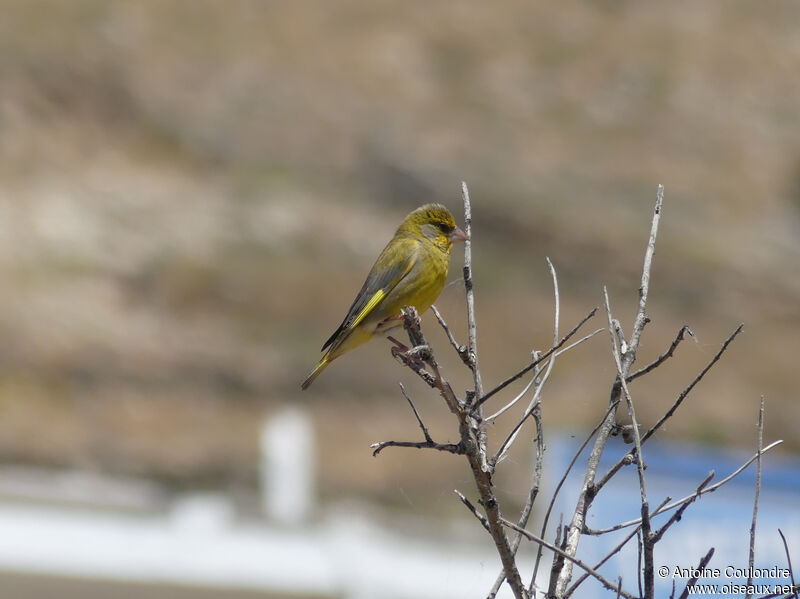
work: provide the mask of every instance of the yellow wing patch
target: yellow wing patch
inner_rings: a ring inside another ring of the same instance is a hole
[[[373,295],[362,309],[356,316],[348,328],[352,329],[358,326],[364,319],[378,304],[382,300],[386,297],[387,293],[384,289],[380,289],[373,294]]]

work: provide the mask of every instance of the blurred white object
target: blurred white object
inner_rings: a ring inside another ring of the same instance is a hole
[[[314,508],[315,498],[315,447],[313,426],[307,413],[298,407],[289,407],[266,420],[261,431],[261,470],[260,475],[263,511],[270,519],[285,524],[296,525],[307,521]]]
[[[198,493],[184,496],[175,501],[170,510],[170,520],[174,527],[184,532],[195,534],[218,534],[231,526],[235,518],[235,508],[229,499],[224,494]]]

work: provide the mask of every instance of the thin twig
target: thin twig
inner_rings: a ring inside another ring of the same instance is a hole
[[[536,429],[536,436],[535,440],[536,448],[536,456],[534,462],[532,481],[525,506],[524,506],[517,524],[522,528],[526,527],[531,514],[533,506],[539,492],[543,471],[543,459],[545,450],[542,418],[541,411],[541,404],[537,403],[532,413]],[[493,599],[496,595],[505,579],[505,573],[501,572],[486,599]],[[516,554],[522,538],[522,534],[518,532],[511,543],[511,550]],[[528,591],[529,595],[533,596],[533,587],[530,587]]]
[[[552,551],[583,570],[588,573],[606,588],[613,591],[617,590],[618,586],[610,581],[590,566],[576,558],[557,546],[543,539],[505,519],[501,519],[503,524],[522,534],[526,538]],[[620,591],[621,596],[630,599],[635,599],[633,595],[625,591]]]
[[[522,391],[513,399],[507,404],[491,415],[486,417],[487,422],[491,422],[515,405],[520,399],[526,395],[537,378],[537,369],[534,367],[534,375]],[[590,339],[600,333],[606,331],[606,328],[600,328],[586,335],[580,339],[566,346],[552,354],[553,357],[558,357]],[[540,359],[540,352],[534,351],[532,354],[532,360],[535,362],[537,367],[541,361]]]
[[[602,565],[621,550],[632,538],[638,534],[640,528],[637,528],[632,531],[614,548],[596,564],[592,568],[597,571]],[[564,597],[567,598],[573,595],[577,588],[591,575],[585,571],[566,591]]]
[[[643,442],[650,438],[663,424],[667,420],[668,420],[695,386],[724,354],[730,344],[743,329],[744,324],[740,324],[730,336],[725,341],[720,349],[714,357],[685,389],[678,396],[670,409],[646,432],[642,438]]]
[[[641,520],[642,550],[644,562],[644,569],[640,570],[644,578],[644,598],[649,599],[654,598],[654,558],[653,554],[654,542],[651,533],[651,525],[644,470],[644,463],[639,426],[632,398],[626,382],[626,378],[623,368],[619,348],[619,341],[615,336],[607,288],[604,286],[604,299],[610,333],[612,353],[617,369],[617,373],[626,402],[631,423],[636,454],[636,460],[639,482],[641,505]]]
[[[487,422],[491,422],[514,406],[518,401],[524,397],[535,383],[539,374],[538,363],[537,366],[534,370],[533,376],[520,393],[518,394],[504,406],[494,413],[486,417]],[[532,360],[535,361],[538,359],[539,353],[538,351],[532,351]]]
[[[487,531],[491,533],[488,521],[484,515],[480,513],[480,512],[468,498],[456,489],[454,491],[459,498],[462,502],[471,512],[479,521]]]
[[[450,443],[442,444],[430,440],[420,442],[402,441],[384,441],[371,444],[370,447],[373,451],[373,457],[375,457],[381,452],[388,447],[400,447],[422,449],[432,449],[458,455],[463,455],[465,451],[462,444],[454,444]]]
[[[785,553],[787,560],[788,568],[791,576],[792,586],[795,590],[794,596],[797,598],[797,592],[798,586],[795,581],[794,575],[793,568],[787,542],[784,534],[779,527],[778,532],[781,537],[784,548]]]
[[[435,305],[431,305],[431,309],[440,325],[443,329],[451,345],[467,366],[469,366],[468,347],[458,344],[452,332]]]
[[[646,314],[646,307],[649,290],[649,283],[651,272],[657,234],[662,210],[664,191],[664,186],[659,184],[657,190],[657,197],[652,219],[650,235],[645,253],[641,282],[639,290],[639,303],[632,333],[629,342],[629,351],[633,353],[628,368],[633,363],[643,329],[649,319]]]
[[[694,587],[699,577],[699,572],[702,572],[713,556],[715,550],[712,546],[705,556],[700,561],[697,568],[695,570],[698,574],[691,577],[688,581],[679,599],[688,599],[690,588]]]
[[[595,307],[568,333],[555,345],[545,352],[541,354],[538,358],[524,367],[516,373],[503,381],[495,387],[480,397],[475,403],[476,407],[483,405],[485,402],[507,386],[520,378],[539,364],[550,357],[550,355],[557,351],[590,319],[596,314],[598,308]]]
[[[492,469],[488,462],[486,425],[482,407],[477,402],[483,395],[483,388],[478,364],[477,339],[471,253],[472,239],[472,220],[469,193],[466,183],[462,181],[462,196],[464,205],[465,229],[468,238],[465,243],[463,276],[465,285],[467,310],[469,365],[473,374],[474,388],[467,395],[465,404],[457,400],[452,408],[458,417],[461,439],[480,497],[480,502],[484,510],[488,528],[496,547],[509,585],[516,599],[527,599],[526,589],[521,579],[514,554],[511,550],[506,532],[501,522],[502,517],[495,493],[492,478]],[[439,370],[430,365],[438,380],[442,380]],[[406,318],[406,327],[414,325],[419,329],[419,322],[411,322]],[[429,364],[434,360],[431,352]]]
[[[464,258],[463,276],[465,284],[467,309],[468,329],[468,346],[469,366],[473,373],[475,397],[479,399],[483,394],[483,389],[480,372],[478,365],[477,344],[477,332],[472,274],[472,259],[471,255],[472,237],[471,222],[472,224],[471,206],[467,184],[462,181],[462,195],[465,219],[465,231],[467,238],[464,244]]]
[[[599,423],[595,427],[587,436],[583,443],[575,453],[556,486],[549,503],[543,519],[540,536],[545,537],[550,517],[558,495],[573,467],[580,455],[603,424],[613,409],[611,405]],[[531,582],[528,588],[531,594],[538,572],[542,555],[542,546],[539,545],[532,575]]]
[[[756,478],[752,520],[751,523],[750,532],[748,565],[749,565],[748,574],[746,599],[749,599],[753,594],[749,591],[752,587],[753,578],[752,574],[755,560],[755,544],[759,499],[761,488],[762,464],[763,432],[764,402],[765,403],[763,394],[760,399],[760,403],[757,427],[757,443]]]
[[[605,328],[599,328],[583,337],[577,341],[574,342],[561,349],[553,354],[557,357],[569,351],[579,345],[587,341],[596,335],[605,331]]]
[[[684,512],[695,500],[701,496],[704,488],[708,485],[715,475],[713,469],[702,482],[698,486],[693,496],[679,507],[670,517],[667,522],[658,529],[653,535],[653,543],[658,542],[672,525],[681,519]],[[658,513],[669,502],[667,500],[658,507],[654,513]]]
[[[491,415],[486,417],[487,422],[491,422],[515,405],[520,399],[526,395],[532,385],[536,382],[538,374],[536,368],[534,368],[534,375],[522,391],[513,399],[507,404]],[[588,334],[580,339],[552,354],[553,357],[557,357],[567,352],[590,339],[596,335],[607,330],[604,328],[600,328]],[[531,356],[537,366],[541,361],[539,352],[534,351]]]
[[[648,321],[646,310],[650,277],[664,194],[664,187],[659,184],[651,223],[651,227],[643,264],[637,311],[630,340],[624,345],[624,336],[619,335],[622,356],[620,374],[612,387],[609,403],[613,408],[602,424],[596,437],[594,445],[588,460],[583,483],[578,498],[571,522],[567,529],[566,553],[574,557],[577,553],[580,538],[585,525],[586,516],[596,494],[595,479],[601,458],[614,425],[614,417],[622,389],[621,383],[625,380],[635,359],[643,329]],[[563,596],[572,575],[572,563],[567,561],[559,573],[555,591],[556,596]]]
[[[373,449],[372,456],[374,457],[388,447],[412,447],[416,449],[434,449],[460,455],[464,454],[464,446],[460,443],[437,443],[432,439],[428,429],[423,422],[416,407],[406,391],[403,383],[399,383],[401,392],[410,406],[425,439],[425,441],[382,441],[369,446]]]
[[[549,378],[555,363],[555,355],[554,353],[548,361],[545,371],[540,377],[538,373],[533,377],[534,385],[534,394],[528,407],[516,425],[502,444],[491,461],[492,465],[499,463],[504,457],[517,437],[519,432],[527,419],[532,413],[535,407],[539,405],[541,401],[541,394],[545,384]],[[560,297],[557,277],[555,269],[548,256],[546,259],[552,278],[554,291],[554,323],[553,344],[558,343],[560,312]]]
[[[430,386],[439,391],[451,412],[458,415],[462,413],[462,402],[454,393],[448,381],[443,378],[432,350],[421,330],[421,321],[415,307],[410,306],[403,309],[403,323],[412,345],[411,349],[405,352],[392,352],[407,366],[419,376]],[[425,365],[430,366],[431,372],[425,370]]]
[[[562,569],[565,559],[563,555],[553,552],[553,556],[548,584],[548,588],[546,597],[555,597],[555,587],[558,581],[558,574]],[[563,550],[566,539],[562,537],[562,533],[565,538],[566,528],[563,524],[563,512],[559,516],[559,521],[556,527],[555,534],[555,540],[554,544]],[[535,587],[535,577],[531,584],[531,588]],[[543,546],[539,545],[540,550],[543,550]]]
[[[758,458],[758,454],[754,454],[736,470],[726,477],[714,484],[704,488],[700,493],[701,496],[715,491],[736,477]],[[584,529],[585,533],[595,536],[612,532],[631,526],[640,524],[641,519],[636,519],[621,523],[605,529]],[[652,512],[651,517],[671,510],[682,505],[688,501],[694,501],[696,498],[696,492],[671,503],[658,510]],[[770,450],[784,442],[781,440],[776,440],[763,448],[760,452],[762,456]]]
[[[622,549],[633,537],[637,535],[640,529],[637,527],[632,531],[596,564],[592,567],[597,570],[612,557],[622,550]],[[584,573],[577,581],[570,586],[565,595],[565,598],[570,597],[577,589],[589,576],[587,573]],[[657,508],[657,509],[668,503],[669,499],[667,497]]]
[[[424,424],[413,402],[410,397],[407,393],[403,384],[400,381],[399,386],[402,394],[405,398],[409,404],[423,433],[425,440],[432,443],[432,439],[427,428]]]
[[[730,344],[743,329],[743,324],[740,324],[734,332],[725,340],[720,349],[693,380],[681,391],[671,406],[667,411],[642,437],[642,443],[645,443],[671,417],[697,384],[701,381],[708,372],[724,354]],[[623,466],[630,463],[635,450],[635,447],[619,459],[595,484],[595,491],[599,491],[616,473]]]
[[[685,338],[684,334],[688,334],[690,337],[695,338],[694,334],[688,325],[684,324],[679,331],[677,335],[665,353],[661,355],[648,365],[635,372],[627,377],[627,382],[630,382],[643,375],[647,374],[659,366],[668,359],[672,357],[677,347]]]

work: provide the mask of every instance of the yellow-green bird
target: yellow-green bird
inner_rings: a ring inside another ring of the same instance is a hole
[[[467,236],[456,224],[452,215],[446,207],[440,204],[426,204],[411,212],[403,221],[376,261],[341,324],[321,348],[325,353],[315,368],[302,383],[301,388],[306,390],[320,373],[336,358],[372,338],[402,324],[401,311],[405,306],[414,306],[420,314],[426,311],[438,297],[446,282],[452,243],[468,240]]]

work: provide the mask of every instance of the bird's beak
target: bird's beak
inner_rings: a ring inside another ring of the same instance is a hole
[[[451,242],[456,243],[466,241],[471,239],[463,230],[457,227],[450,233],[450,238]]]

